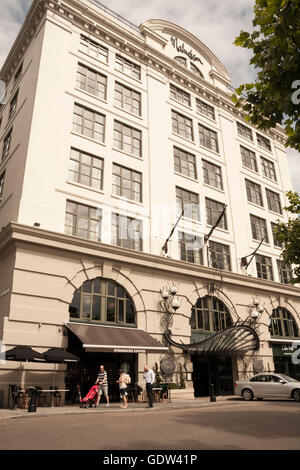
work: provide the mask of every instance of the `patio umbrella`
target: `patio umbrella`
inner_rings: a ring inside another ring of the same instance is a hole
[[[10,361],[25,362],[45,361],[41,354],[31,348],[27,346],[17,346],[5,352],[5,359]]]
[[[13,361],[20,362],[20,378],[19,380],[21,387],[24,380],[25,372],[23,367],[24,374],[22,378],[22,362],[44,362],[45,360],[40,353],[27,346],[17,346],[5,352],[4,355],[5,359],[9,361]]]
[[[74,363],[79,362],[79,357],[67,351],[57,348],[52,348],[42,354],[42,357],[49,363],[54,363],[55,365],[54,370],[53,383],[53,387],[55,386],[56,368],[56,363]]]

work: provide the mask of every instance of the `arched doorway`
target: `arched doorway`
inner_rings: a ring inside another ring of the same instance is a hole
[[[270,324],[269,331],[270,331],[273,354],[275,372],[281,373],[294,378],[300,381],[300,372],[298,364],[294,364],[292,360],[293,348],[293,341],[299,341],[299,328],[293,315],[284,307],[278,307],[273,310],[270,319]]]
[[[195,397],[208,396],[210,393],[212,385],[216,395],[228,395],[233,394],[233,372],[232,357],[225,354],[215,354],[198,353],[192,354],[193,370],[193,380]],[[233,324],[231,316],[228,308],[221,300],[214,296],[207,295],[197,300],[196,304],[192,307],[191,320],[191,342],[195,343],[205,339],[229,327]]]

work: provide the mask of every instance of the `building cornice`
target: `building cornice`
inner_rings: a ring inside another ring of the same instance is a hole
[[[118,266],[122,263],[126,265],[138,266],[146,270],[157,271],[163,271],[165,276],[174,277],[190,277],[191,281],[201,279],[210,280],[213,282],[221,282],[229,287],[232,286],[238,286],[241,288],[248,288],[257,291],[264,291],[269,294],[278,295],[288,295],[300,297],[300,292],[299,288],[293,286],[251,277],[244,275],[227,271],[222,271],[209,267],[198,265],[151,254],[123,248],[111,245],[69,236],[68,235],[29,226],[19,224],[12,222],[0,231],[0,254],[13,246],[17,249],[20,246],[30,246],[31,248],[50,249],[74,255],[91,257],[95,259],[99,259],[108,260]]]
[[[231,100],[231,91],[226,92],[203,79],[164,54],[146,43],[144,34],[152,34],[157,40],[163,42],[163,38],[147,25],[153,21],[157,24],[163,25],[167,28],[172,26],[187,37],[195,46],[201,44],[209,58],[211,64],[215,64],[210,74],[226,83],[228,74],[224,66],[204,44],[190,33],[178,26],[163,20],[151,20],[140,25],[141,34],[127,28],[121,22],[105,13],[94,4],[84,0],[34,0],[19,34],[0,72],[0,79],[8,82],[12,76],[17,66],[21,61],[25,51],[35,34],[40,23],[47,10],[60,16],[94,37],[104,41],[127,55],[149,67],[154,69],[164,76],[188,88],[200,97],[201,96],[214,105],[218,106],[238,119],[244,120],[245,114],[241,110],[237,109]],[[284,145],[287,137],[279,125],[275,129],[258,132],[264,134]]]

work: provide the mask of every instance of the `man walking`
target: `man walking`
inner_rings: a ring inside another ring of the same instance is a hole
[[[103,365],[100,365],[100,368],[98,376],[96,382],[99,386],[99,388],[97,402],[96,406],[98,406],[101,398],[102,393],[106,398],[107,404],[107,408],[109,405],[108,386],[107,376],[107,372],[105,370]]]
[[[145,408],[149,408],[153,407],[153,403],[152,390],[154,385],[155,379],[155,375],[153,371],[153,370],[150,369],[148,365],[145,365],[144,370],[144,378],[146,382],[146,388],[148,399],[148,404]]]

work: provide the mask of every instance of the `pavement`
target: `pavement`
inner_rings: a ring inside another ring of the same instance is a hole
[[[0,420],[39,417],[83,414],[112,413],[120,412],[124,413],[133,412],[150,412],[146,407],[146,403],[129,403],[127,409],[121,409],[119,403],[112,403],[107,408],[106,403],[102,403],[97,408],[88,408],[90,409],[81,408],[77,405],[69,405],[53,407],[38,407],[36,412],[29,412],[26,410],[20,408],[14,409],[0,409]],[[151,411],[160,411],[188,409],[203,407],[213,407],[228,404],[241,403],[241,398],[233,395],[234,396],[222,396],[216,397],[216,402],[210,402],[210,397],[203,397],[182,401],[178,400],[169,402],[170,401],[155,403]]]

